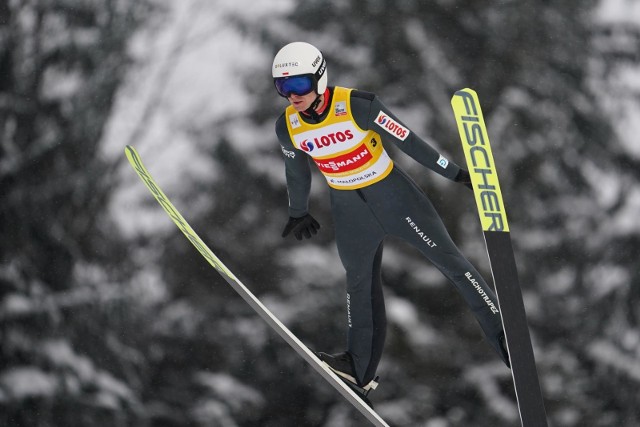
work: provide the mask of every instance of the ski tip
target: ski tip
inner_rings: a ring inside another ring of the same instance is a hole
[[[477,95],[476,91],[472,89],[467,87],[468,88],[465,88],[458,90],[454,93],[454,99],[455,97],[455,96],[459,96],[463,94],[474,95],[478,96]]]
[[[143,168],[142,163],[142,162],[138,153],[134,147],[130,145],[126,145],[125,148],[125,156],[131,165],[136,169]]]
[[[125,154],[127,158],[131,161],[135,158],[139,156],[136,150],[133,146],[129,145],[126,145],[125,148]]]

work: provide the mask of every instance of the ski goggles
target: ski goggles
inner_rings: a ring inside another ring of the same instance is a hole
[[[287,77],[280,77],[274,79],[275,86],[279,94],[283,97],[287,98],[294,94],[300,96],[306,95],[315,90],[316,86],[316,82],[314,76],[311,74],[306,74],[304,75],[298,75]]]

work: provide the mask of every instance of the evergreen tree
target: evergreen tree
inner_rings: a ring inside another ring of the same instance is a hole
[[[0,313],[2,349],[0,353],[0,424],[13,426],[64,425],[125,425],[139,409],[135,393],[128,383],[134,383],[133,362],[122,355],[127,337],[118,333],[119,322],[130,319],[120,311],[122,296],[116,284],[129,270],[123,243],[106,209],[114,186],[114,166],[101,155],[100,141],[114,102],[115,95],[129,64],[127,41],[148,12],[145,1],[132,4],[116,1],[82,2],[56,1],[4,1],[0,2],[0,222]]]

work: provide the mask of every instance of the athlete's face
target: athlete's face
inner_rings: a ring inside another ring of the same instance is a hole
[[[293,107],[296,111],[301,112],[307,110],[314,101],[316,99],[317,95],[315,91],[311,91],[311,92],[305,95],[300,95],[292,94],[287,98]]]

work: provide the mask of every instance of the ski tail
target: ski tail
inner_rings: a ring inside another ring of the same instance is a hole
[[[318,357],[310,350],[272,313],[262,303],[224,264],[202,240],[170,201],[155,181],[143,164],[141,158],[133,146],[126,146],[125,153],[130,164],[169,216],[200,253],[220,274],[233,289],[244,299],[265,322],[273,329],[307,362],[374,425],[378,427],[389,427],[387,423],[365,402],[320,361]]]

